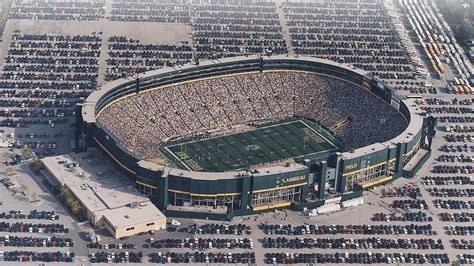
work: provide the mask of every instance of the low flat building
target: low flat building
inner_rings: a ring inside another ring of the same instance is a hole
[[[98,213],[103,216],[103,222],[106,228],[117,238],[128,236],[152,230],[166,229],[166,219],[161,213],[157,213],[158,210],[155,205],[150,202],[144,202],[133,208],[127,207],[106,210]]]
[[[166,218],[156,206],[145,196],[140,193],[129,179],[114,169],[112,165],[95,149],[90,149],[89,151],[77,154],[71,154],[49,157],[41,159],[45,169],[43,173],[48,181],[54,186],[67,188],[81,204],[88,219],[92,224],[106,228],[115,238],[119,238],[145,232],[166,229]]]

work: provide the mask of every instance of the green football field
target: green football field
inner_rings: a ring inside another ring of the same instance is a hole
[[[207,171],[214,172],[234,170],[250,168],[250,166],[277,161],[283,159],[298,157],[307,154],[321,153],[337,149],[337,147],[321,135],[310,122],[303,121],[298,119],[262,127],[250,131],[211,138],[175,143],[170,143],[163,145],[160,149],[167,158],[181,168],[196,171]]]

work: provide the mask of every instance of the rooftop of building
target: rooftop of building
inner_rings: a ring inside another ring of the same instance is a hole
[[[160,219],[164,218],[164,216],[155,205],[150,202],[144,202],[136,204],[119,208],[114,209],[110,209],[98,212],[97,215],[101,216],[102,214],[115,228],[122,227],[128,227],[139,224],[147,222],[151,222]]]
[[[147,221],[152,217],[163,217],[163,214],[152,204],[148,198],[140,193],[129,179],[121,173],[114,169],[110,161],[103,157],[97,149],[90,149],[86,152],[75,154],[68,154],[40,159],[59,184],[63,186],[67,186],[82,204],[87,209],[98,217],[101,215],[106,215],[108,220],[115,225],[126,226],[131,222]],[[129,206],[139,206],[134,209]],[[131,217],[126,219],[125,215]]]

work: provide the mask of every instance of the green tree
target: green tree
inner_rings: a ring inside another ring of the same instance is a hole
[[[77,215],[81,213],[82,211],[82,207],[79,201],[76,200],[69,189],[65,187],[61,187],[59,191],[59,197],[63,200],[73,213],[73,214]]]
[[[33,151],[31,147],[26,145],[25,144],[21,150],[21,152],[23,159],[28,159],[33,157]]]
[[[30,164],[32,170],[36,173],[43,169],[44,169],[44,165],[43,164],[36,155],[32,160]]]
[[[474,38],[474,28],[471,22],[467,19],[463,19],[461,23],[458,28],[458,34],[460,39],[466,41],[472,39],[470,38]]]
[[[438,3],[439,8],[443,14],[444,17],[447,23],[451,25],[455,25],[460,23],[463,17],[459,16],[460,12],[460,5],[454,0],[439,0]]]
[[[474,38],[474,31],[473,27],[474,23],[474,0],[458,1],[460,0],[436,0],[438,6],[444,17],[446,21],[450,26],[456,37],[458,43],[466,49],[468,41]]]
[[[81,212],[82,208],[80,204],[77,200],[72,197],[69,197],[66,201],[66,203],[71,210],[75,215],[79,214]]]
[[[65,187],[61,187],[59,191],[59,195],[62,199],[66,200],[68,198],[72,196],[69,190]]]

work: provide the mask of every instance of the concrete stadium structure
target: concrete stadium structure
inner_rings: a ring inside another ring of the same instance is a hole
[[[360,196],[363,190],[404,176],[411,177],[431,154],[431,139],[434,134],[435,120],[420,111],[410,99],[402,99],[396,95],[393,89],[368,73],[344,64],[338,64],[331,61],[313,58],[276,56],[274,57],[241,57],[202,62],[173,68],[169,67],[140,75],[139,81],[132,78],[119,79],[105,85],[90,95],[80,107],[77,120],[82,126],[76,140],[78,149],[96,146],[109,156],[119,169],[123,170],[144,194],[148,195],[155,204],[168,216],[217,219],[222,220],[241,215],[281,208],[290,208],[299,210],[337,203]],[[102,127],[96,120],[98,113],[108,105],[128,95],[152,89],[158,89],[163,86],[215,76],[256,71],[263,71],[290,70],[310,72],[348,82],[375,95],[400,113],[408,123],[407,128],[398,136],[382,143],[374,143],[368,146],[345,152],[333,152],[322,155],[299,158],[294,163],[256,169],[243,169],[238,171],[218,172],[196,172],[162,165],[139,158],[122,146],[115,136],[106,128]]]

